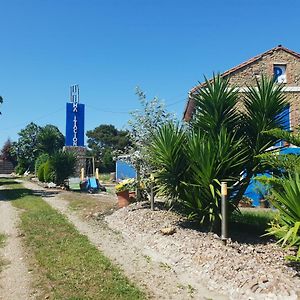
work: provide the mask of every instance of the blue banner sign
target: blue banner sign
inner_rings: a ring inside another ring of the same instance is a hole
[[[67,103],[66,110],[66,146],[84,146],[84,104],[79,104],[78,102],[75,102],[71,103]]]

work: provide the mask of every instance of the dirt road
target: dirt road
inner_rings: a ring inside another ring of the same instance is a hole
[[[21,236],[17,228],[19,221],[18,211],[13,207],[9,201],[7,201],[0,196],[0,232],[6,235],[6,240],[5,247],[0,250],[0,255],[7,263],[0,275],[0,300],[25,300],[34,299],[33,293],[31,289],[31,281],[32,279],[27,267],[25,251],[22,245]]]

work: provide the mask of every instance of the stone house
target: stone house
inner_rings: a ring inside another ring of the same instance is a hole
[[[288,123],[290,124],[289,129],[292,130],[296,128],[300,125],[300,111],[299,107],[300,103],[300,54],[284,47],[281,45],[276,46],[278,47],[273,48],[242,63],[237,66],[230,69],[221,74],[221,76],[230,79],[230,85],[233,85],[237,87],[242,94],[245,90],[247,85],[255,85],[256,79],[263,75],[271,77],[272,75],[276,81],[284,85],[283,91],[285,92],[290,105],[289,106]],[[189,96],[184,113],[184,120],[189,121],[192,117],[194,110],[194,100]],[[197,90],[205,85],[201,84],[190,90],[189,95],[197,94]]]

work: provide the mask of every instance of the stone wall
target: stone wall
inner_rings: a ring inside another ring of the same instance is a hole
[[[245,87],[248,85],[255,85],[256,79],[263,75],[270,77],[274,76],[273,75],[273,70],[274,64],[282,64],[286,65],[286,69],[287,83],[284,83],[284,87],[293,88],[300,88],[300,59],[297,57],[281,49],[278,49],[267,53],[251,63],[244,66],[245,67],[239,68],[237,66],[237,70],[229,73],[226,77],[230,77],[230,84],[239,87]],[[292,129],[299,126],[300,122],[300,91],[285,91],[288,100],[290,104],[290,115],[291,125]]]

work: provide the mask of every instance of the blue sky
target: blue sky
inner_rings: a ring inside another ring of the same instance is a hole
[[[300,53],[300,41],[299,36],[300,20],[299,16],[300,6],[299,1],[257,0],[229,0],[225,1],[177,0],[23,0],[0,0],[1,17],[0,22],[1,39],[0,54],[0,93],[4,98],[4,103],[1,107],[0,148],[8,137],[15,141],[19,131],[32,121],[40,125],[54,124],[65,134],[65,104],[69,98],[69,85],[80,84],[81,102],[86,104],[86,130],[90,130],[101,124],[113,124],[118,128],[125,128],[129,117],[128,112],[139,108],[139,103],[135,93],[135,87],[140,86],[150,98],[156,96],[164,100],[168,110],[174,112],[181,118],[184,108],[188,90],[203,79],[203,75],[211,76],[212,72],[224,71],[250,58],[275,46],[281,44]]]

